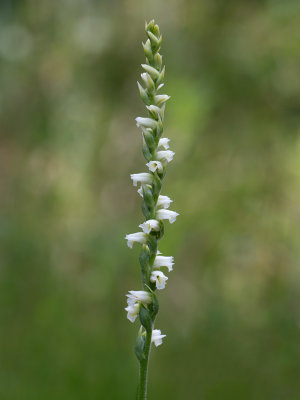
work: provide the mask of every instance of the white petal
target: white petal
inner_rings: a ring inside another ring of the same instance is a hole
[[[154,119],[148,118],[137,117],[135,120],[136,120],[137,127],[138,126],[144,126],[146,128],[156,129],[157,125],[157,123]]]
[[[158,147],[163,147],[165,150],[169,149],[169,143],[170,139],[168,138],[161,138],[158,143]]]
[[[169,162],[172,161],[173,158],[175,154],[176,153],[170,150],[161,150],[163,151],[158,151],[156,154],[157,159],[163,161]]]
[[[156,211],[156,215],[157,219],[162,220],[166,219],[169,220],[170,223],[174,223],[176,219],[176,218],[179,214],[177,212],[165,209],[161,209]]]
[[[155,114],[159,114],[160,116],[161,112],[161,108],[158,107],[154,105],[149,105],[151,106],[146,106],[147,109],[151,112]]]
[[[151,172],[155,172],[156,170],[161,173],[162,171],[163,173],[163,166],[161,162],[159,161],[151,161],[146,164]]]
[[[167,336],[166,335],[162,335],[160,330],[156,329],[155,328],[152,332],[151,342],[153,342],[156,347],[160,345],[161,343],[162,345],[162,339]]]
[[[172,200],[167,196],[161,195],[159,195],[156,206],[158,208],[165,208],[165,209],[169,208],[170,204],[174,201]]]
[[[136,186],[137,186],[137,183],[146,184],[151,184],[153,180],[153,175],[149,173],[139,173],[137,174],[131,174],[130,176],[133,182],[133,185]]]
[[[148,234],[153,230],[156,231],[158,231],[160,227],[160,225],[158,221],[154,219],[151,219],[139,225],[140,229],[141,227],[145,233]]]
[[[154,261],[153,268],[167,267],[169,272],[173,270],[174,260],[175,259],[171,256],[165,256],[157,255]]]
[[[157,289],[159,289],[160,290],[165,288],[166,281],[168,280],[168,277],[165,276],[162,271],[153,271],[151,274],[150,280],[151,282],[155,282],[156,284]]]
[[[127,311],[127,318],[132,322],[134,322],[137,317],[137,316],[139,312],[140,307],[139,303],[135,303],[131,305],[127,305],[129,306],[124,309]]]
[[[150,293],[145,291],[129,291],[129,294],[126,295],[127,299],[128,306],[132,306],[137,302],[139,301],[143,303],[144,304],[148,304],[152,301]]]
[[[158,95],[154,96],[155,101],[156,105],[159,105],[164,103],[171,98],[170,97],[170,96],[163,94],[165,95]]]
[[[128,247],[132,248],[133,247],[133,243],[137,242],[138,243],[144,244],[146,243],[148,238],[146,234],[143,232],[138,232],[131,234],[127,234],[125,237],[125,238],[127,241],[127,243]]]

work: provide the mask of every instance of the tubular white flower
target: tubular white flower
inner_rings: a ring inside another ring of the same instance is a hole
[[[149,304],[151,303],[152,299],[151,300],[151,295],[149,292],[143,291],[132,291],[134,290],[128,292],[130,293],[126,295],[127,299],[128,306],[131,306],[138,302],[140,302],[144,304],[144,305]]]
[[[138,173],[136,174],[131,174],[130,176],[133,182],[133,185],[136,186],[137,186],[137,183],[144,184],[151,184],[153,180],[153,175],[149,173]]]
[[[165,150],[169,149],[169,143],[170,139],[168,138],[161,138],[158,143],[158,147],[161,147],[165,149]]]
[[[157,122],[154,120],[150,118],[137,117],[136,119],[136,123],[138,127],[142,126],[146,128],[156,129],[157,125]]]
[[[156,216],[158,220],[165,220],[165,219],[169,220],[170,223],[174,223],[176,221],[176,217],[180,214],[177,212],[165,209],[160,209],[156,211]]]
[[[154,261],[153,268],[167,267],[169,272],[173,270],[174,261],[174,257],[172,256],[165,256],[157,255]]]
[[[145,244],[147,241],[148,237],[146,233],[142,232],[135,232],[137,233],[128,234],[124,237],[127,241],[127,243],[128,247],[132,248],[134,243],[138,243]]]
[[[164,113],[164,110],[159,107],[154,105],[149,105],[151,106],[146,106],[146,107],[154,117],[158,119],[160,115],[161,118],[162,117]]]
[[[168,162],[172,161],[173,158],[175,154],[176,153],[170,150],[161,150],[163,151],[158,151],[156,154],[157,159],[161,161],[165,161]]]
[[[162,339],[167,336],[166,335],[162,335],[161,332],[161,330],[157,329],[153,329],[155,330],[152,330],[151,342],[154,343],[154,344],[156,347],[162,344]]]
[[[172,200],[167,196],[163,195],[159,195],[156,206],[158,208],[156,209],[162,208],[166,209],[169,208],[170,204],[174,201]]]
[[[148,221],[144,222],[138,226],[141,228],[142,228],[145,233],[150,233],[152,231],[158,231],[159,229],[159,222],[155,219],[148,219]]]
[[[137,317],[138,314],[140,309],[140,303],[133,303],[135,304],[127,305],[129,306],[124,309],[127,311],[127,318],[132,322],[134,322]]]
[[[160,290],[165,288],[166,282],[168,279],[168,277],[164,275],[165,274],[161,271],[152,271],[150,279],[150,281],[154,283],[155,281],[157,289],[159,289]]]
[[[166,101],[170,99],[170,96],[164,94],[162,95],[155,95],[154,98],[156,105],[160,105],[165,103]]]
[[[163,166],[161,162],[159,161],[151,161],[146,164],[151,172],[155,172],[156,170],[161,173],[162,171],[163,173]]]

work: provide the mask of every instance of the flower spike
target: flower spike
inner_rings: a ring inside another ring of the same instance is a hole
[[[127,318],[133,323],[138,317],[141,325],[135,346],[135,352],[140,363],[141,372],[138,394],[138,400],[146,400],[146,386],[148,362],[151,343],[158,347],[166,335],[162,335],[160,330],[154,328],[155,319],[159,309],[158,299],[155,294],[156,290],[164,289],[168,278],[160,268],[165,268],[169,272],[173,270],[174,260],[172,256],[162,256],[158,249],[158,242],[164,235],[164,220],[174,223],[179,213],[168,209],[172,201],[168,196],[160,194],[167,166],[173,159],[175,153],[169,149],[170,138],[162,137],[165,107],[167,101],[171,98],[166,94],[159,94],[159,90],[164,86],[165,68],[162,57],[159,53],[162,41],[158,25],[153,20],[145,24],[147,39],[142,45],[146,59],[145,63],[141,64],[143,71],[141,75],[142,86],[138,81],[138,87],[141,99],[146,105],[146,116],[136,117],[136,123],[142,134],[142,151],[146,160],[147,172],[130,174],[134,186],[139,186],[138,193],[142,198],[142,209],[145,219],[139,226],[142,231],[126,235],[127,244],[130,248],[135,243],[140,243],[142,248],[139,258],[141,268],[143,289],[138,291],[130,291],[127,295]]]

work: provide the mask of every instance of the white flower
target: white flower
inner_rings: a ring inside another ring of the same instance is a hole
[[[156,206],[158,207],[156,208],[165,208],[165,209],[169,208],[170,204],[174,201],[172,200],[167,196],[161,195],[159,195]]]
[[[138,127],[143,126],[146,128],[156,129],[157,125],[157,122],[154,120],[150,118],[137,117],[136,120],[137,125]]]
[[[153,271],[151,274],[150,281],[154,283],[155,281],[157,289],[159,289],[160,290],[165,288],[166,281],[168,280],[168,277],[165,276],[162,271]]]
[[[161,161],[165,161],[168,162],[172,161],[173,158],[175,154],[176,153],[170,150],[164,150],[162,151],[158,151],[156,154],[157,159]]]
[[[161,138],[158,143],[158,147],[163,147],[165,150],[169,149],[169,143],[170,139],[168,138]]]
[[[170,97],[170,96],[163,94],[165,95],[158,95],[154,96],[155,101],[156,105],[159,105],[164,103],[171,98]]]
[[[157,231],[159,230],[160,226],[158,221],[154,219],[150,219],[143,223],[138,226],[143,229],[144,233],[149,234],[152,230]]]
[[[151,161],[146,164],[151,172],[155,172],[156,170],[161,173],[162,171],[163,173],[163,166],[161,162],[159,161]]]
[[[137,186],[137,183],[146,184],[151,184],[153,179],[153,175],[149,173],[139,173],[137,174],[131,174],[130,176],[133,182],[133,185],[136,186]]]
[[[179,214],[177,212],[165,209],[161,209],[156,211],[156,215],[157,219],[162,220],[166,219],[169,220],[170,223],[174,223],[176,219],[176,218]]]
[[[130,293],[126,295],[127,299],[128,306],[133,306],[135,303],[140,302],[144,304],[150,304],[152,300],[151,298],[151,294],[149,292],[143,291],[132,291],[134,290],[128,292]]]
[[[151,106],[146,106],[147,109],[152,113],[157,116],[157,115],[161,115],[162,111],[161,108],[158,107],[154,105],[149,105]]]
[[[132,248],[134,243],[136,242],[137,243],[145,244],[147,240],[148,236],[143,232],[138,232],[131,234],[127,234],[125,237],[125,238],[127,241],[127,243],[128,247]]]
[[[162,344],[162,339],[167,336],[166,335],[162,335],[161,332],[161,330],[155,329],[151,331],[153,332],[152,333],[151,342],[153,342],[156,347]]]
[[[163,256],[157,255],[154,262],[153,266],[154,268],[167,267],[169,272],[173,270],[174,261],[174,257],[172,256]]]
[[[127,311],[127,318],[132,322],[134,322],[137,317],[138,314],[140,309],[140,303],[135,303],[131,305],[127,305],[129,306],[124,309]]]

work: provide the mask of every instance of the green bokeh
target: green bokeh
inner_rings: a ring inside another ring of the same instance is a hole
[[[145,168],[141,150],[141,137],[133,118],[145,115],[136,85],[144,58],[141,43],[145,38],[143,21],[155,18],[164,34],[162,52],[166,66],[166,91],[171,97],[166,109],[165,131],[176,155],[167,172],[163,192],[174,199],[173,208],[181,214],[176,224],[167,227],[159,250],[175,257],[175,269],[169,276],[167,289],[159,294],[161,307],[156,326],[168,335],[162,346],[152,351],[148,400],[172,399],[227,400],[298,400],[300,396],[300,212],[300,7],[298,1],[142,0],[107,1],[77,0],[1,0],[0,5],[0,108],[1,129],[0,164],[0,398],[4,400],[58,400],[135,399],[138,366],[133,350],[137,327],[125,319],[125,292],[139,288],[138,248],[128,249],[123,236],[136,231],[142,221],[141,202],[129,178],[130,173],[142,172]]]

